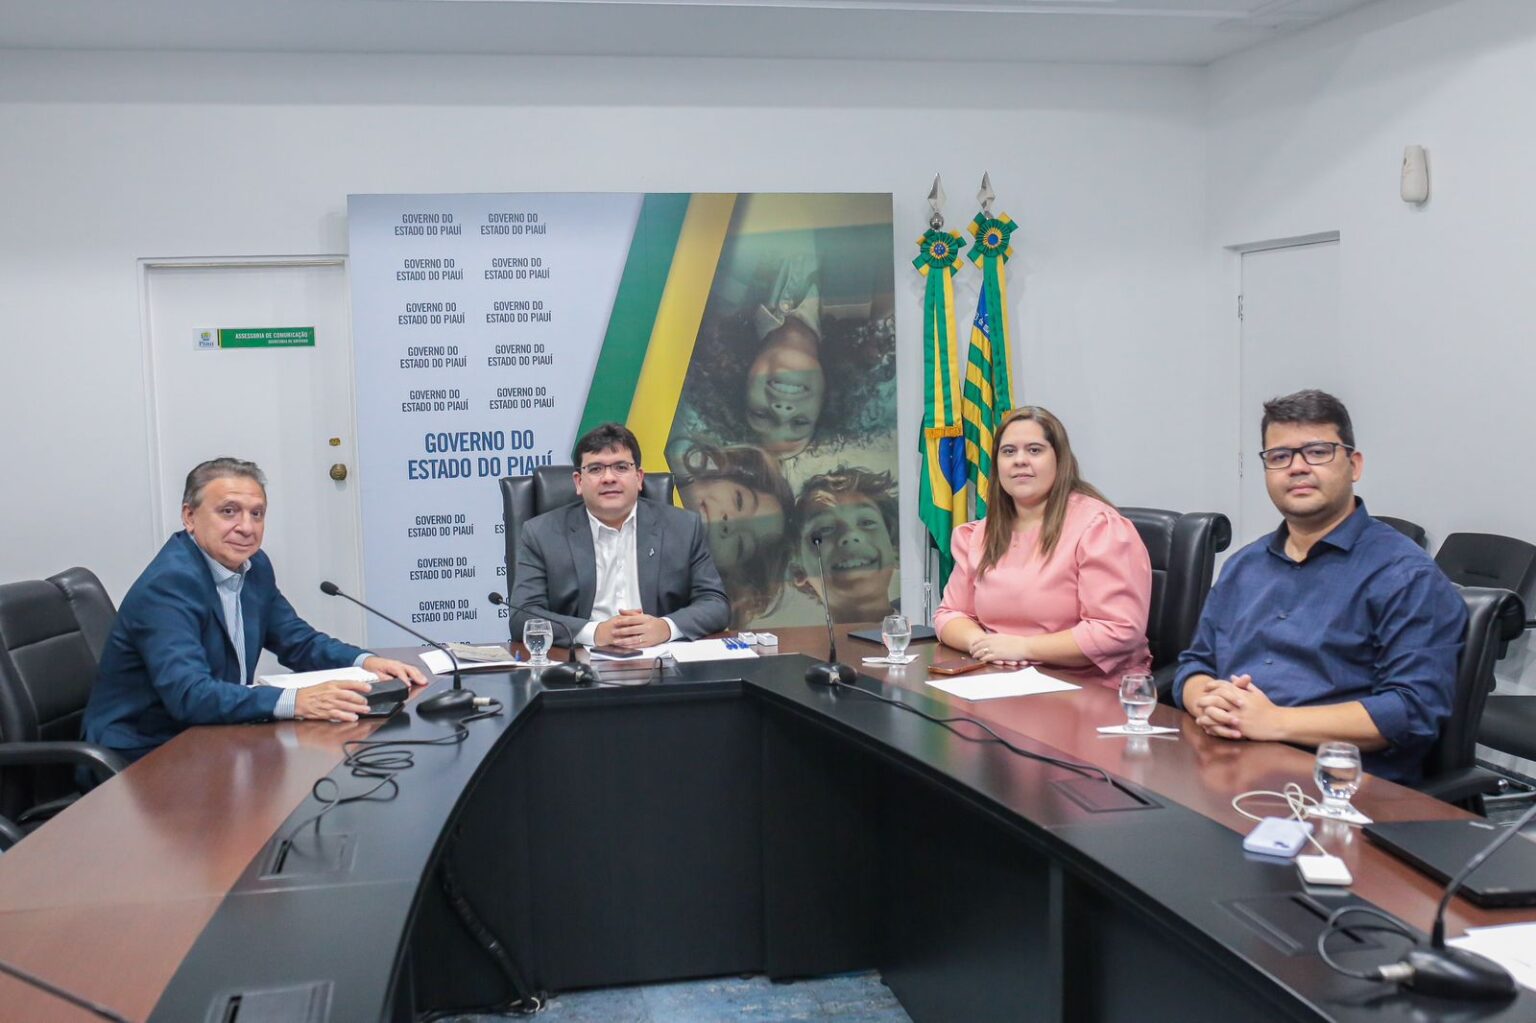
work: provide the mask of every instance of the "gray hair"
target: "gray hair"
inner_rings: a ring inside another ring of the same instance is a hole
[[[195,508],[200,504],[205,487],[216,479],[238,477],[253,480],[265,491],[266,481],[264,474],[255,463],[231,457],[222,457],[206,461],[193,468],[186,478],[182,502],[184,506]]]

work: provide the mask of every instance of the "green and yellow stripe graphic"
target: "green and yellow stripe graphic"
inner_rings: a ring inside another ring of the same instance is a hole
[[[637,436],[649,470],[667,470],[664,450],[737,198],[735,193],[713,194],[648,194],[644,199],[577,435],[607,421],[623,421]]]

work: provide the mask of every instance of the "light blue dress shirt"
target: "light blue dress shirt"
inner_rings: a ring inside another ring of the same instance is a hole
[[[249,563],[242,564],[239,571],[233,571],[220,564],[204,551],[203,556],[212,576],[222,608],[229,637],[236,651],[240,669],[240,677],[243,684],[251,685],[251,676],[246,660],[245,632],[240,597]],[[274,709],[274,717],[279,720],[290,720],[296,717],[297,689],[287,689],[282,692]],[[353,663],[358,668],[373,654],[364,651]]]

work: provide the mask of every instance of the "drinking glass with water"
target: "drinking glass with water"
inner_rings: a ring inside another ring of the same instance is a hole
[[[1122,676],[1119,689],[1120,701],[1127,718],[1126,731],[1132,733],[1148,733],[1152,730],[1148,720],[1157,702],[1157,693],[1154,676],[1146,672],[1134,672]]]
[[[1317,748],[1313,778],[1323,797],[1322,814],[1335,817],[1350,816],[1353,812],[1350,800],[1361,784],[1363,774],[1360,750],[1355,745],[1345,742],[1326,742]]]
[[[530,666],[541,667],[551,663],[547,655],[552,643],[552,624],[548,619],[532,618],[525,622],[523,633],[523,641],[530,654]]]
[[[911,641],[911,626],[905,615],[895,614],[883,618],[881,632],[882,640],[888,651],[887,662],[893,664],[904,663],[903,653]]]

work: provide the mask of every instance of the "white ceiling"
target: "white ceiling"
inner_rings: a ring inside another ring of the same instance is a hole
[[[1130,63],[1201,65],[1378,0],[0,0],[0,49],[63,49],[590,55]],[[946,87],[965,89],[968,83],[949,80]]]

